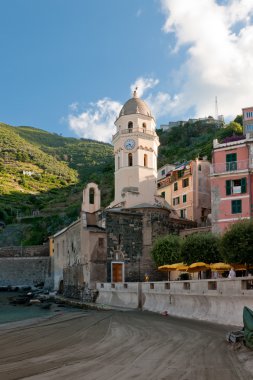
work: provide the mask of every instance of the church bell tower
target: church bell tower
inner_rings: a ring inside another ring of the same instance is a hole
[[[114,147],[115,167],[115,197],[114,202],[109,206],[114,207],[122,207],[127,208],[142,204],[154,204],[154,197],[156,193],[157,171],[157,153],[159,144],[159,140],[155,130],[155,121],[147,104],[137,96],[137,91],[135,90],[132,98],[127,101],[122,108],[115,123],[117,130],[112,141]]]

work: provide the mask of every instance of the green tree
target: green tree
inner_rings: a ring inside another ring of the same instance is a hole
[[[230,228],[224,233],[221,239],[221,253],[224,260],[229,263],[248,264],[253,264],[253,220],[243,220],[236,223],[232,224]]]
[[[234,118],[234,122],[235,122],[241,125],[242,127],[243,125],[243,116],[241,115],[237,115],[235,119]]]
[[[219,237],[211,233],[197,233],[188,236],[183,240],[181,250],[181,255],[183,262],[189,265],[195,262],[199,262],[212,263],[219,262],[221,257],[219,250]]]
[[[179,236],[175,235],[166,235],[166,236],[158,238],[155,242],[152,248],[151,253],[151,254],[156,265],[159,266],[167,264],[172,264],[181,261],[181,239]]]

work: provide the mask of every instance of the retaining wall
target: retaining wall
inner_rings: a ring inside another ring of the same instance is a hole
[[[31,287],[40,283],[44,283],[46,287],[51,287],[51,257],[13,257],[11,258],[0,258],[0,286],[22,286],[26,285]]]
[[[253,276],[233,279],[201,280],[140,283],[133,283],[97,284],[97,288],[99,295],[97,302],[113,306],[132,308],[138,308],[159,313],[166,312],[170,315],[213,322],[238,326],[243,326],[243,308],[246,306],[253,310]]]
[[[42,244],[44,245],[28,246],[23,246],[25,247],[20,246],[16,246],[0,247],[0,257],[44,257],[49,256],[49,244]]]

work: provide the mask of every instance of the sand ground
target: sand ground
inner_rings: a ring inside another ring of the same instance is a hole
[[[25,322],[13,325],[1,325],[0,330],[1,353],[0,358],[0,380],[24,379],[35,380],[77,380],[81,379],[90,380],[128,380],[133,379],[144,380],[234,380],[238,379],[245,380],[253,379],[253,352],[245,348],[232,345],[226,342],[225,335],[227,331],[231,331],[231,327],[202,322],[145,312],[131,311],[82,311],[75,313],[62,314],[50,319],[33,322]]]

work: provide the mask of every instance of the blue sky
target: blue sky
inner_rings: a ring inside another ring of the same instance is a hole
[[[67,136],[94,138],[98,140],[109,141],[114,130],[114,120],[121,107],[131,96],[132,89],[137,85],[140,96],[149,103],[158,125],[171,121],[211,115],[215,116],[215,96],[218,97],[219,112],[230,120],[240,113],[242,107],[253,105],[253,68],[252,51],[253,41],[253,0],[155,0],[0,0],[1,21],[0,26],[0,121],[13,125],[29,125]]]

